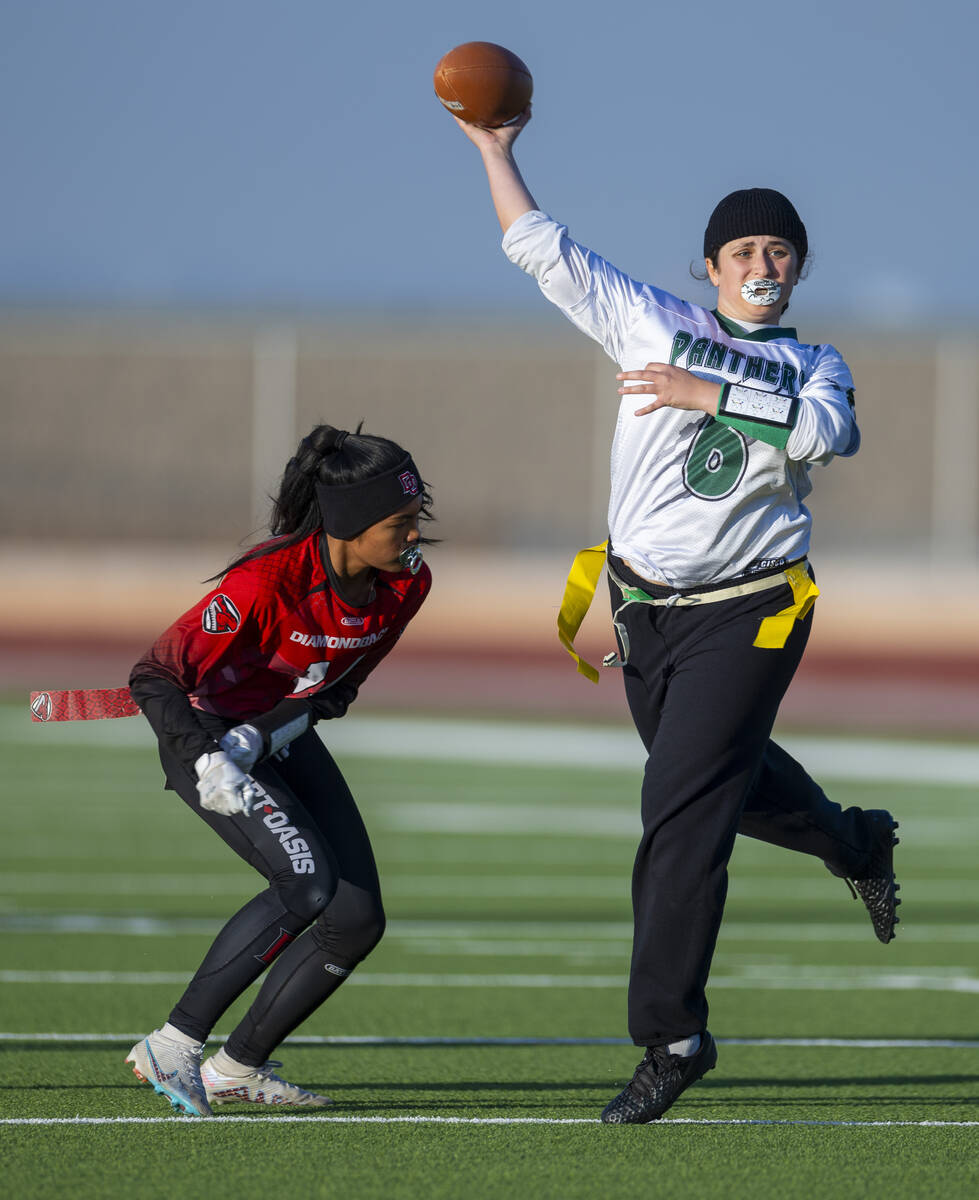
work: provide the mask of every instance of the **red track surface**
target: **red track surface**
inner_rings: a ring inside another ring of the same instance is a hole
[[[818,568],[822,591],[807,654],[781,709],[780,725],[801,729],[964,737],[979,736],[979,630],[975,598],[979,593],[979,565],[819,559]],[[357,709],[413,708],[432,712],[534,715],[582,720],[629,722],[617,671],[605,670],[597,687],[580,676],[556,640],[555,623],[571,554],[474,551],[444,544],[431,550],[435,583],[431,595],[401,643],[365,687]],[[4,588],[0,609],[0,692],[29,694],[30,690],[119,686],[154,636],[198,598],[208,577],[228,558],[227,547],[106,545],[90,546],[0,543]],[[604,584],[579,634],[579,647],[589,662],[598,663],[613,644]]]
[[[597,687],[576,673],[573,662],[555,642],[553,649],[519,649],[412,646],[407,639],[366,684],[357,707],[362,711],[406,709],[450,714],[477,713],[603,721],[629,720],[617,671],[605,669]],[[973,658],[834,655],[810,650],[781,708],[780,726],[811,730],[963,737],[979,736],[979,660]],[[0,637],[0,691],[10,694],[23,693],[26,715],[28,692],[36,689],[117,686],[126,682],[130,668],[151,640],[32,638]]]

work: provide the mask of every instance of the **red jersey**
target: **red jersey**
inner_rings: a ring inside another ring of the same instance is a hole
[[[430,591],[431,572],[425,563],[416,574],[378,572],[371,601],[361,606],[346,603],[332,588],[321,556],[321,531],[300,542],[232,568],[217,586],[164,632],[134,668],[133,675],[155,675],[169,680],[188,696],[195,709],[239,720],[267,712],[283,699],[307,699],[343,681],[359,685],[393,646]]]

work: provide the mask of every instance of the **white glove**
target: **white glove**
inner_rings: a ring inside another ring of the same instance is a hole
[[[221,738],[219,745],[231,761],[244,772],[249,772],[261,755],[263,748],[263,739],[261,733],[251,725],[243,724],[233,728]]]
[[[198,779],[197,787],[200,797],[201,807],[220,814],[228,816],[240,813],[247,816],[259,794],[256,783],[246,774],[222,751],[203,755],[194,763]]]

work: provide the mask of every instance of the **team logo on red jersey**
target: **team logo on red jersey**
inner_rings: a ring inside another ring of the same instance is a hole
[[[229,597],[224,594],[218,594],[211,601],[204,610],[202,617],[202,627],[205,632],[212,634],[220,634],[233,633],[239,628],[241,621],[240,613]]]
[[[48,692],[40,692],[33,700],[31,704],[31,710],[38,721],[48,721],[52,713],[52,701]]]
[[[414,496],[418,494],[420,489],[419,481],[416,475],[411,471],[406,471],[397,477],[402,486],[405,495]]]

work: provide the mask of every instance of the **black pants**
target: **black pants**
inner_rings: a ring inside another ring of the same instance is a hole
[[[366,829],[341,772],[317,736],[311,730],[290,744],[288,758],[261,763],[251,772],[266,794],[250,815],[222,816],[200,808],[195,775],[162,748],[161,757],[169,785],[237,854],[265,878],[269,886],[246,904],[222,929],[168,1020],[178,1028],[203,1042],[224,1010],[262,973],[269,971],[252,1005],[227,1042],[228,1054],[251,1066],[265,1063],[274,1047],[322,1003],[381,939],[385,923],[375,862]],[[220,737],[228,725],[215,723],[214,735]]]
[[[635,861],[632,886],[635,928],[629,992],[629,1032],[636,1044],[651,1047],[704,1031],[708,1013],[705,989],[727,892],[727,865],[738,833],[821,858],[846,875],[860,869],[870,853],[870,829],[861,809],[842,810],[770,736],[780,702],[801,659],[809,635],[812,613],[795,624],[783,650],[754,648],[760,621],[792,604],[791,588],[784,585],[743,597],[685,607],[662,607],[633,603],[616,618],[627,635],[628,649],[619,638],[626,694],[634,721],[648,753],[642,788],[642,837]],[[651,595],[669,596],[672,589],[657,589],[630,571],[621,560],[612,559],[617,575]],[[610,579],[613,612],[622,606],[621,592]]]

